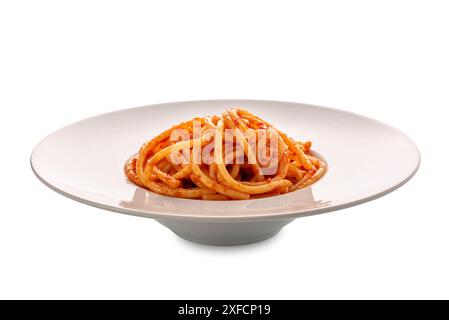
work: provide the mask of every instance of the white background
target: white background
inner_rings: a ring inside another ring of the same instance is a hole
[[[449,270],[448,153],[447,149],[449,93],[449,6],[447,1],[306,1],[167,1],[3,1],[0,5],[0,95],[1,118],[0,298],[353,298],[449,298]],[[375,201],[338,212],[301,219],[289,225],[275,238],[255,245],[219,248],[192,244],[178,238],[155,221],[107,212],[66,199],[42,185],[32,174],[28,161],[32,149],[44,136],[65,125],[83,118],[122,108],[169,101],[218,98],[247,98],[295,101],[341,108],[376,118],[397,127],[415,140],[422,153],[422,166],[415,178],[394,193]]]

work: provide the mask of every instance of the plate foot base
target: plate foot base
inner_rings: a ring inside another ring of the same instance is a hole
[[[164,220],[159,222],[174,232],[175,234],[184,239],[193,242],[207,245],[222,246],[232,246],[249,244],[259,242],[270,238],[276,235],[284,226],[293,220],[288,220],[240,222],[185,222]]]

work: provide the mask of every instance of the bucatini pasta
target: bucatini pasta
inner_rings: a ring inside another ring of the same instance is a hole
[[[138,153],[130,158],[125,165],[125,172],[129,180],[138,185],[159,194],[174,197],[208,200],[241,200],[271,196],[291,192],[308,186],[320,179],[326,171],[325,163],[310,153],[311,142],[295,141],[269,123],[241,108],[226,109],[220,116],[211,116],[193,119],[179,124],[163,132],[143,145]]]

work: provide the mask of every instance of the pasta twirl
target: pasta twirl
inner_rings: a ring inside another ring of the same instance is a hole
[[[295,141],[272,125],[246,110],[239,108],[227,109],[219,116],[192,119],[172,127],[144,144],[136,155],[131,157],[125,165],[125,172],[129,180],[138,185],[159,194],[174,197],[208,200],[241,200],[265,197],[287,193],[306,187],[320,179],[326,171],[325,163],[310,153],[311,142]]]

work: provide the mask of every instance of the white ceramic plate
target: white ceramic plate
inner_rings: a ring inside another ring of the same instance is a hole
[[[80,202],[113,211],[156,219],[182,237],[195,242],[219,245],[232,245],[256,242],[270,237],[295,218],[342,209],[374,199],[390,192],[407,182],[419,168],[420,154],[414,143],[401,132],[383,123],[355,114],[334,109],[289,102],[246,100],[213,100],[168,103],[128,109],[101,115],[72,124],[53,133],[40,142],[32,153],[31,165],[38,178],[53,190]],[[124,163],[129,156],[135,153],[144,142],[175,124],[194,117],[220,113],[224,109],[235,106],[243,107],[275,125],[294,138],[313,141],[313,148],[330,166],[325,176],[310,187],[284,195],[260,199],[235,201],[208,201],[171,198],[153,193],[128,182],[123,171]]]

